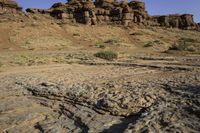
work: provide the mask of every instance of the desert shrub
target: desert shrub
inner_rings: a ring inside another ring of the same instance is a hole
[[[2,64],[4,63],[0,62],[0,67],[4,65]]]
[[[144,47],[152,47],[154,45],[153,42],[149,42],[145,44]]]
[[[196,48],[193,46],[189,46],[184,50],[192,52],[196,51]]]
[[[96,57],[103,59],[112,61],[113,60],[118,58],[118,54],[116,52],[110,51],[103,51],[99,52],[93,55]]]
[[[99,47],[100,48],[104,49],[106,46],[102,44],[100,44]]]
[[[138,32],[135,32],[130,34],[131,35],[135,35],[136,36],[143,35],[143,34]]]
[[[114,38],[110,39],[104,42],[106,43],[115,44],[116,43],[120,43],[121,41],[121,40],[117,38]]]
[[[158,44],[161,44],[160,40],[153,40],[155,41],[150,41],[145,44],[144,47],[151,47]]]
[[[97,44],[99,43],[92,45],[89,46],[97,48],[105,49],[107,47],[103,44]]]
[[[168,50],[172,50],[181,51],[187,51],[194,52],[196,49],[194,46],[185,42],[181,42],[183,43],[174,43],[171,47],[170,46]]]
[[[34,21],[35,20],[37,20],[39,19],[35,16],[33,16]]]
[[[80,36],[80,34],[78,33],[74,33],[73,36]]]
[[[175,43],[171,45],[168,50],[179,50],[179,46]]]
[[[184,37],[179,40],[181,41],[194,43],[198,41],[197,40],[190,38],[186,38]]]

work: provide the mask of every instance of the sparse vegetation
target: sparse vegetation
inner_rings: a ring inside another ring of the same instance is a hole
[[[74,33],[73,36],[80,36],[80,34],[78,33]]]
[[[144,47],[151,47],[158,44],[163,44],[159,41],[161,40],[153,40],[155,41],[150,41],[145,44]]]
[[[111,39],[110,39],[104,42],[105,43],[114,44],[122,42],[123,41],[118,38],[113,38]]]
[[[39,19],[35,16],[33,16],[34,21],[35,20],[37,20]]]
[[[191,38],[187,38],[183,37],[180,39],[180,41],[193,43],[197,42],[197,40]]]
[[[138,36],[143,35],[143,34],[138,32],[134,32],[134,33],[129,34],[131,35]]]
[[[116,52],[110,51],[103,51],[99,52],[93,55],[96,57],[107,60],[111,61],[118,58],[118,54]]]
[[[92,45],[89,46],[97,48],[105,49],[107,47],[103,44],[97,44],[99,43]]]
[[[182,43],[174,43],[170,48],[169,46],[169,50],[183,51],[187,51],[194,52],[196,50],[194,46],[188,43],[184,42]]]

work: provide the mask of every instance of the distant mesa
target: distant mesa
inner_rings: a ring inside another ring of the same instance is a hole
[[[68,0],[68,3],[57,3],[53,4],[51,8],[47,9],[48,10],[40,9],[28,8],[26,11],[33,14],[43,14],[48,15],[58,20],[60,20],[64,23],[80,23],[89,25],[108,24],[117,24],[127,26],[142,25],[147,26],[160,26],[172,28],[189,29],[197,29],[200,25],[195,23],[192,14],[177,14],[157,16],[150,16],[146,10],[145,3],[139,0],[135,0],[128,2],[128,0],[121,1],[113,0],[97,0],[94,2],[91,0]],[[21,12],[22,8],[14,1],[8,0],[0,0],[0,13],[14,13]]]

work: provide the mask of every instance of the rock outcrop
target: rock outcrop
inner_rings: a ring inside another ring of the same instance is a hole
[[[16,13],[22,11],[22,7],[21,7],[17,4],[18,3],[12,0],[0,0],[0,14],[9,13]]]
[[[160,24],[160,26],[170,27],[174,28],[187,29],[195,29],[196,27],[196,25],[193,19],[193,15],[191,14],[173,14],[171,15],[155,16],[152,17],[152,20]]]
[[[68,22],[75,22],[87,24],[92,24],[92,25],[104,23],[108,24],[112,23],[117,24],[122,24],[126,26],[131,25],[134,23],[140,23],[145,24],[145,21],[149,16],[146,10],[145,9],[145,3],[140,1],[133,1],[129,3],[127,2],[129,1],[122,1],[120,2],[112,0],[98,0],[94,2],[90,0],[86,1],[80,0],[71,0],[65,4],[61,3],[57,3],[53,5],[50,9],[51,12],[50,15],[58,19],[62,19]]]
[[[126,26],[131,26],[136,24],[139,25],[162,26],[164,27],[186,29],[197,29],[198,27],[196,23],[194,22],[192,14],[177,14],[158,16],[150,16],[146,10],[145,5],[145,3],[139,0],[134,0],[130,2],[126,1],[127,0],[122,1],[110,0],[97,0],[94,2],[91,0],[70,0],[66,3],[55,3],[51,8],[47,10],[35,9],[27,9],[27,12],[33,13],[37,13],[48,14],[56,19],[59,19],[66,23],[80,23],[89,25],[104,24],[118,24]]]

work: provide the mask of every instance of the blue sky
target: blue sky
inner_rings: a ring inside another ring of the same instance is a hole
[[[196,22],[200,22],[200,0],[143,0],[146,4],[147,9],[150,15],[159,15],[166,14],[183,13],[187,13],[194,14],[194,18]],[[16,0],[19,4],[25,8],[25,9],[29,7],[36,8],[47,8],[51,7],[52,4],[58,2],[66,2],[66,0]]]

